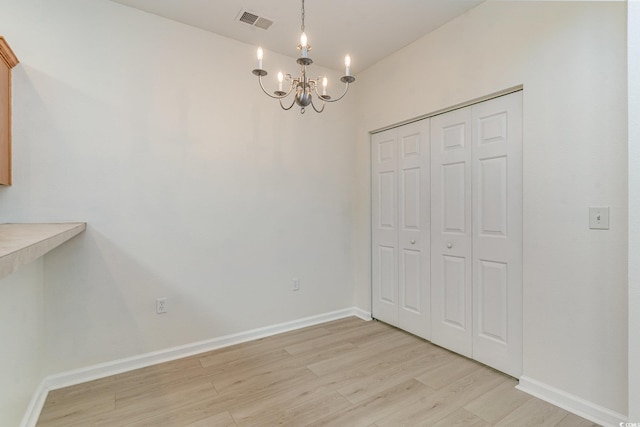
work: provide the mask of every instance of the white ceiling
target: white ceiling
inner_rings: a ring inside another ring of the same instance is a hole
[[[305,28],[312,50],[309,55],[316,64],[337,70],[343,69],[343,57],[348,53],[352,58],[352,71],[356,73],[368,67],[397,50],[407,45],[482,2],[484,0],[305,0]],[[267,56],[269,50],[290,56],[297,56],[296,46],[299,42],[301,19],[301,0],[111,0],[116,2],[253,45],[264,47]],[[238,14],[243,8],[275,21],[267,31],[237,21]]]

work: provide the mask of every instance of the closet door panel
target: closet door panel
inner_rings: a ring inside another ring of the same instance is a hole
[[[441,175],[442,185],[440,189],[440,193],[442,198],[442,224],[441,231],[448,234],[464,236],[466,233],[467,214],[466,210],[467,206],[467,176],[468,164],[464,162],[441,164]]]
[[[444,296],[442,303],[443,303],[442,321],[449,326],[465,331],[467,328],[467,314],[465,309],[467,296],[466,287],[466,266],[467,262],[466,258],[442,255],[442,270],[443,274],[442,283],[442,288]]]
[[[398,185],[397,162],[397,143],[395,130],[390,130],[373,135],[371,140],[372,172],[372,312],[376,318],[394,325],[398,325],[398,262],[397,189]]]
[[[377,175],[378,185],[377,204],[378,222],[377,226],[382,230],[387,230],[393,233],[396,229],[395,204],[396,192],[395,194],[396,180],[396,175],[395,171],[382,171]]]
[[[421,171],[419,167],[409,167],[401,171],[400,178],[400,195],[401,223],[403,230],[420,232],[421,228],[421,211],[420,200],[422,195],[420,191],[421,185]]]
[[[473,210],[474,226],[473,241],[474,293],[473,309],[474,319],[473,355],[475,359],[516,377],[521,376],[522,362],[522,93],[518,92],[472,106],[473,139]]]
[[[506,156],[500,156],[484,159],[478,159],[477,164],[479,169],[478,173],[477,194],[477,214],[478,234],[482,236],[507,237],[508,221],[507,223],[508,213],[508,160]]]
[[[402,228],[410,240],[415,243],[412,245],[402,244],[401,255],[399,263],[400,297],[401,310],[411,315],[420,315],[424,307],[422,300],[422,271],[420,259],[421,255],[420,217],[421,213],[420,204],[420,178],[421,172],[419,167],[402,169],[400,183],[400,219]],[[406,323],[403,319],[400,324]]]
[[[400,260],[400,273],[401,293],[402,297],[401,302],[401,309],[410,313],[419,315],[423,311],[424,307],[422,300],[422,296],[423,292],[421,286],[421,271],[420,252],[413,250],[403,250]]]
[[[478,264],[477,284],[476,288],[477,292],[477,314],[478,323],[476,333],[480,337],[498,342],[502,344],[507,344],[508,315],[507,317],[508,305],[507,264],[503,263],[480,260]]]
[[[388,304],[395,305],[397,297],[396,285],[397,281],[396,272],[396,263],[397,257],[395,248],[379,245],[377,257],[379,264],[379,268],[378,272],[379,276],[379,297],[380,301]]]
[[[399,153],[398,158],[398,168],[400,179],[399,221],[398,242],[400,252],[399,267],[399,324],[401,328],[424,338],[430,339],[430,264],[429,260],[430,246],[429,230],[430,218],[429,206],[430,194],[429,171],[430,160],[429,145],[429,120],[421,120],[398,128]]]
[[[471,235],[471,149],[470,109],[466,108],[436,116],[431,119],[431,181],[432,186],[431,203],[431,282],[432,304],[431,311],[432,341],[468,357],[472,356],[472,322],[470,318],[472,300]]]

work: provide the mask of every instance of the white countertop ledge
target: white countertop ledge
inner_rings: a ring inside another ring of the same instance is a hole
[[[0,280],[16,271],[21,267],[35,260],[60,245],[86,230],[86,223],[82,222],[72,223],[30,223],[0,224]]]

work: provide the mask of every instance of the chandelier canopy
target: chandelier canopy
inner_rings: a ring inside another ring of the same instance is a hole
[[[324,109],[326,102],[335,102],[341,100],[346,94],[349,88],[349,84],[355,82],[355,77],[351,75],[350,69],[351,65],[351,60],[349,55],[345,55],[345,75],[339,79],[345,84],[343,93],[337,99],[332,99],[327,93],[327,89],[328,81],[327,77],[318,77],[314,79],[307,77],[307,67],[313,63],[312,59],[308,57],[308,53],[311,49],[305,31],[305,11],[304,0],[302,0],[301,21],[301,30],[300,43],[297,48],[300,52],[300,57],[295,61],[301,66],[300,77],[294,77],[290,74],[283,75],[282,71],[278,73],[278,90],[270,94],[265,88],[263,84],[262,78],[268,74],[263,68],[263,50],[260,46],[257,51],[258,66],[251,72],[258,77],[260,86],[264,93],[270,97],[279,100],[280,106],[285,110],[290,110],[295,103],[301,107],[301,113],[304,114],[305,108],[311,105],[316,112],[321,113]],[[294,92],[294,97],[289,106],[284,105],[282,100],[286,98]],[[314,94],[321,101],[321,106],[317,107],[314,103]],[[287,91],[283,91],[283,81],[286,80],[290,85]],[[322,84],[322,93],[319,93],[318,87]]]

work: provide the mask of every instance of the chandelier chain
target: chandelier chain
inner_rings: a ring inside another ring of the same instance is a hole
[[[301,25],[301,29],[304,34],[305,28],[305,11],[304,0],[302,0],[302,4],[301,19],[302,24]]]

